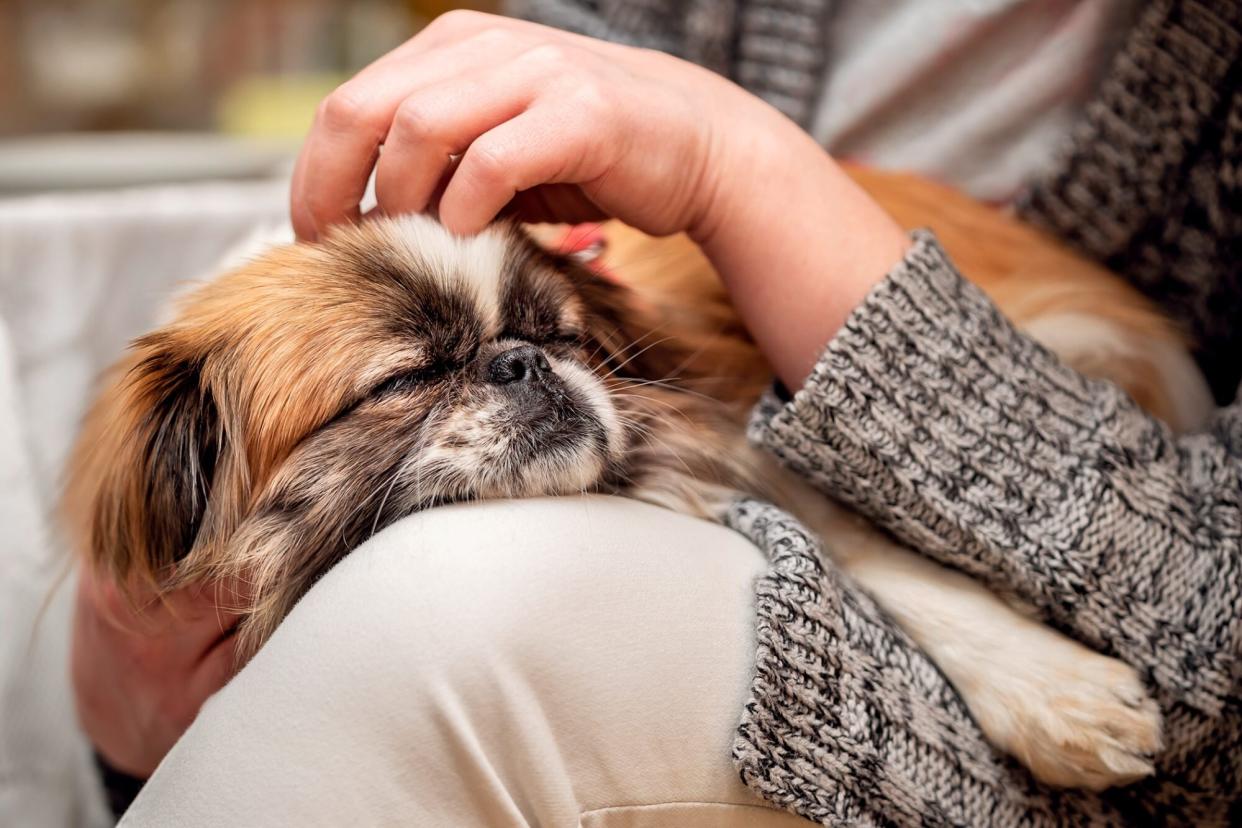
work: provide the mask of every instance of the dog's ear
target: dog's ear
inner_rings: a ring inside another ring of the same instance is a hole
[[[716,273],[698,247],[684,235],[654,238],[614,221],[601,228],[606,241],[602,273],[578,265],[574,282],[592,315],[593,338],[603,352],[614,356],[612,367],[620,376],[673,382],[727,402],[752,404],[770,383],[772,373],[738,317]]]
[[[87,415],[68,469],[64,507],[81,549],[93,564],[126,583],[132,575],[159,585],[171,575],[174,565],[193,549],[202,524],[225,438],[215,397],[204,376],[204,359],[179,346],[170,333],[158,332],[136,341],[126,359],[114,369],[104,390]]]

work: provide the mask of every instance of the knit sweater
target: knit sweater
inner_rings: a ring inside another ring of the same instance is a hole
[[[1242,5],[1229,0],[1149,3],[1053,174],[1030,187],[1020,212],[1132,280],[1186,325],[1223,408],[1204,432],[1177,438],[1112,385],[1084,378],[1012,326],[985,296],[962,279],[931,236],[919,233],[909,254],[852,314],[791,401],[768,395],[756,410],[751,437],[825,493],[843,500],[921,552],[1025,599],[1054,627],[1139,668],[1165,716],[1166,742],[1153,779],[1101,794],[1048,790],[989,746],[944,677],[872,601],[819,556],[815,539],[774,508],[747,500],[736,505],[728,520],[768,552],[772,565],[757,588],[757,670],[733,751],[743,781],[776,805],[825,824],[902,825],[1242,824],[1242,403],[1236,397],[1242,365],[1241,199],[1242,123]],[[727,73],[804,124],[810,120],[823,66],[813,52],[831,18],[829,0],[635,1],[522,0],[524,14],[584,32],[667,49]],[[794,39],[788,49],[770,48],[783,37]]]

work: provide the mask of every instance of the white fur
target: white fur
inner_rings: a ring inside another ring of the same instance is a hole
[[[1201,427],[1207,420],[1215,406],[1208,384],[1187,350],[1179,345],[1138,336],[1110,320],[1079,313],[1064,312],[1036,318],[1025,325],[1024,330],[1070,365],[1092,364],[1106,365],[1118,358],[1143,358],[1154,366],[1173,406],[1172,421],[1168,424],[1177,432],[1190,431]]]
[[[501,227],[491,227],[474,236],[459,236],[451,233],[435,220],[423,214],[411,214],[392,220],[389,226],[389,240],[393,249],[409,257],[415,264],[414,269],[436,273],[447,283],[468,286],[473,293],[488,334],[499,333],[501,287],[500,283],[509,246],[507,231]]]
[[[549,355],[550,362],[558,375],[569,385],[585,397],[606,435],[608,456],[613,458],[617,457],[624,447],[624,431],[621,425],[618,413],[605,388],[597,375],[573,361],[560,359]]]
[[[602,454],[593,442],[585,440],[572,452],[531,458],[516,466],[510,466],[509,456],[522,435],[505,428],[502,421],[511,416],[508,402],[492,400],[476,407],[459,409],[433,426],[428,446],[414,458],[409,474],[417,479],[419,467],[454,469],[457,478],[470,481],[470,488],[482,497],[504,497],[567,494],[587,490],[600,478],[609,459],[615,458],[622,449],[623,433],[618,413],[597,376],[572,362],[549,356],[549,360],[565,383],[584,397],[606,436],[606,450]],[[466,444],[449,446],[444,443],[450,436]],[[499,470],[503,472],[495,479],[488,476]]]
[[[1170,424],[1176,432],[1189,432],[1203,428],[1217,407],[1206,379],[1193,359],[1186,349],[1165,343],[1151,343],[1151,354],[1163,384],[1167,387],[1175,409],[1174,420]]]

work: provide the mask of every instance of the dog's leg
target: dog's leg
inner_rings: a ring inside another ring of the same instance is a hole
[[[1215,407],[1207,381],[1183,343],[1148,335],[1129,329],[1115,321],[1081,312],[1056,312],[1029,319],[1021,326],[1026,333],[1054,352],[1064,362],[1086,376],[1110,380],[1122,388],[1147,411],[1165,421],[1175,432],[1182,433],[1200,428],[1206,423]]]
[[[1135,671],[1123,662],[1096,653],[1069,638],[1026,617],[971,578],[941,566],[893,542],[862,520],[821,498],[815,523],[835,561],[875,599],[929,656],[953,684],[990,742],[1023,762],[1039,780],[1053,785],[1097,790],[1131,782],[1153,773],[1152,754],[1161,747],[1161,719],[1155,703],[1149,698]]]

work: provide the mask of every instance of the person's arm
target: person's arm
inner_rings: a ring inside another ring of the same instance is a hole
[[[824,352],[803,388],[785,406],[769,398],[758,414],[751,433],[791,468],[876,521],[912,547],[1030,601],[1047,617],[1085,642],[1141,668],[1167,703],[1182,703],[1212,717],[1237,700],[1242,631],[1242,411],[1237,406],[1220,414],[1215,431],[1177,438],[1111,384],[1086,379],[1012,326],[983,294],[959,276],[931,236],[923,234],[907,258],[860,304]]]
[[[485,15],[464,13],[444,17],[327,98],[300,157],[291,197],[296,230],[307,239],[357,215],[357,204],[373,166],[380,209],[389,212],[436,208],[448,228],[473,233],[506,208],[524,218],[571,220],[611,215],[653,234],[687,231],[704,246],[761,349],[789,388],[809,387],[765,428],[767,444],[832,494],[844,497],[916,547],[992,581],[1017,589],[1080,637],[1151,671],[1154,681],[1204,709],[1220,704],[1238,647],[1237,472],[1226,447],[1206,436],[1177,441],[1113,387],[1085,380],[1013,328],[980,293],[961,280],[930,238],[904,255],[909,240],[803,131],[771,107],[709,71],[669,56]],[[1183,608],[1201,589],[1207,598],[1190,611]],[[834,339],[814,371],[816,355]]]
[[[238,618],[221,607],[235,605],[238,599],[218,584],[207,589],[185,588],[159,598],[137,587],[128,599],[110,579],[83,566],[79,575],[72,632],[71,673],[78,721],[95,752],[109,804],[117,816],[124,811],[140,787],[192,721],[205,700],[228,681],[236,670],[232,632]]]

